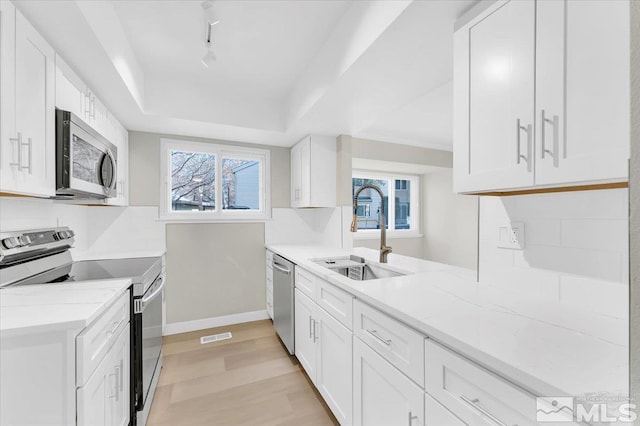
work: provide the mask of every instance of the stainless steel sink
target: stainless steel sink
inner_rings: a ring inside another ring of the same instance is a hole
[[[384,267],[377,263],[367,262],[362,258],[357,256],[346,257],[323,259],[316,259],[315,263],[339,273],[355,281],[361,281],[372,280],[402,276],[408,274],[386,267]]]

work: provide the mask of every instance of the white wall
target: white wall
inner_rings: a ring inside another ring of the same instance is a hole
[[[506,290],[527,298],[540,299],[567,305],[574,305],[607,315],[624,318],[628,316],[627,298],[629,286],[628,225],[628,193],[625,189],[557,193],[503,197],[480,197],[479,239],[479,282],[497,285]],[[525,231],[525,250],[497,248],[499,229],[510,221],[524,222]]]
[[[458,195],[453,192],[453,170],[448,170],[441,172],[426,174],[423,179],[424,185],[423,195],[424,199],[423,215],[424,233],[424,258],[428,260],[450,264],[475,270],[477,269],[478,239],[478,196]]]

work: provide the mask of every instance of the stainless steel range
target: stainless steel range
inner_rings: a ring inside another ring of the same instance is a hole
[[[0,289],[4,287],[38,284],[49,284],[107,279],[132,278],[131,351],[131,425],[145,425],[162,365],[162,312],[164,279],[162,273],[162,258],[156,257],[79,261],[74,263],[69,250],[74,242],[75,233],[66,227],[22,231],[0,234]]]

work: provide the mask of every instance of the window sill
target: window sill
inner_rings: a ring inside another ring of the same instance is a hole
[[[176,216],[178,217],[166,216],[161,216],[156,219],[157,222],[172,223],[260,223],[273,220],[270,215],[256,215],[254,216],[232,217],[225,216],[193,217]]]
[[[425,235],[417,232],[409,231],[404,232],[400,231],[389,231],[385,234],[388,240],[393,239],[400,239],[421,238]],[[351,233],[353,240],[380,240],[380,230],[368,231],[363,231],[361,230],[355,233]]]

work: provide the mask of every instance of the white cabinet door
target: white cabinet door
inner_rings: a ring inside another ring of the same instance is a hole
[[[12,192],[16,191],[18,170],[17,165],[18,146],[15,113],[15,17],[16,11],[14,5],[8,1],[0,1],[0,190]]]
[[[294,209],[301,205],[300,199],[301,193],[301,145],[297,144],[291,148],[291,205]]]
[[[7,50],[2,57],[2,128],[2,177],[9,177],[9,182],[1,184],[5,189],[29,195],[44,196],[52,196],[55,192],[55,128],[54,83],[55,73],[53,49],[25,18],[21,13],[5,2],[2,6],[3,24],[8,24],[8,30],[14,29],[14,34],[8,35],[8,40],[3,40],[2,48]],[[13,14],[15,27],[10,22]],[[6,35],[3,28],[2,38]]]
[[[465,426],[466,424],[459,419],[430,396],[429,394],[425,393],[425,426]]]
[[[318,320],[316,330],[318,347],[316,381],[316,385],[321,394],[340,424],[344,426],[352,424],[352,394],[353,390],[352,381],[352,333],[324,310],[318,308]]]
[[[271,265],[267,263],[266,272],[266,309],[268,314],[271,319],[273,319],[273,269]]]
[[[420,388],[371,349],[358,338],[354,338],[353,355],[353,399],[354,403],[353,424],[361,426],[380,426],[397,425],[418,426],[424,424],[424,392]]]
[[[113,133],[113,139],[109,140],[117,146],[117,163],[116,186],[117,196],[109,199],[108,204],[113,205],[124,206],[128,206],[128,195],[129,191],[128,184],[128,153],[129,155],[128,133],[112,115],[107,119],[112,122],[105,128],[106,134]]]
[[[112,367],[115,375],[116,373],[116,397],[111,400],[112,425],[117,426],[127,426],[129,422],[130,412],[130,332],[128,323],[120,337],[112,349],[113,357]]]
[[[334,207],[336,203],[336,183],[335,179],[337,158],[336,153],[336,143],[335,138],[311,135],[304,138],[291,148],[291,204],[293,208],[320,207]]]
[[[126,426],[129,421],[129,359],[130,355],[129,346],[129,328],[127,325],[123,330],[120,336],[106,355],[86,384],[77,390],[77,409],[78,415],[77,422],[78,426],[117,426]]]
[[[536,180],[537,185],[602,181],[626,181],[628,176],[630,114],[629,61],[629,2],[599,0],[537,1],[536,80],[537,137]]]
[[[533,166],[534,134],[534,82],[535,2],[531,0],[512,0],[498,2],[478,20],[456,34],[456,71],[454,77],[456,112],[456,140],[454,155],[458,157],[456,161],[456,191],[466,191],[530,187],[534,182]]]
[[[315,333],[317,317],[317,305],[297,289],[295,289],[295,354],[312,382],[316,383],[317,353],[315,342],[317,338]]]
[[[55,105],[57,108],[71,112],[80,118],[84,118],[84,112],[83,110],[85,94],[82,87],[79,87],[76,83],[73,78],[66,74],[64,70],[58,65],[61,60],[56,56],[56,79],[55,84],[56,88]]]

